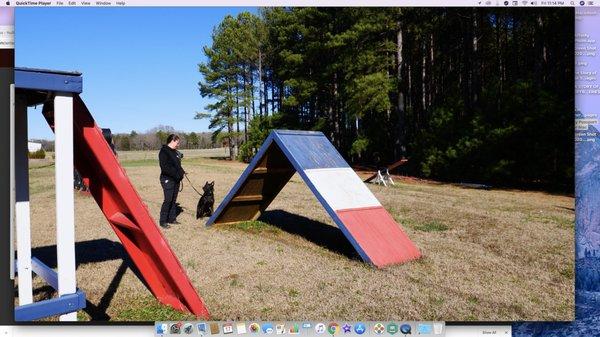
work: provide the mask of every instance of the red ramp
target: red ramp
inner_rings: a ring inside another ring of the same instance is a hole
[[[140,273],[145,283],[154,296],[162,303],[184,312],[190,312],[196,316],[208,318],[208,310],[194,288],[181,265],[149,213],[147,209],[103,136],[101,129],[96,125],[92,116],[79,96],[75,95],[73,100],[74,138],[74,165],[83,178],[89,179],[90,193],[94,198]],[[53,127],[53,103],[45,103],[43,112],[49,124]]]

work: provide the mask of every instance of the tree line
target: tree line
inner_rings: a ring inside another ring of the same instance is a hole
[[[131,131],[130,133],[119,133],[113,134],[113,141],[116,151],[130,151],[153,150],[159,150],[162,145],[166,143],[166,140],[169,134],[174,133],[180,136],[180,149],[196,149],[213,148],[221,145],[213,142],[211,133],[207,132],[188,132],[176,131],[173,127],[161,125],[144,132]]]
[[[162,145],[166,143],[167,136],[172,133],[179,135],[181,139],[180,146],[181,149],[203,149],[219,147],[225,145],[214,141],[210,132],[190,132],[176,131],[174,127],[166,125],[160,125],[144,132],[131,131],[130,133],[118,133],[112,134],[113,143],[116,151],[131,151],[154,150],[159,150]],[[54,140],[39,139],[39,140],[34,139],[30,141],[38,142],[42,144],[42,150],[47,151],[54,152],[55,146]],[[41,152],[34,156],[42,156]]]
[[[262,8],[256,14],[248,12],[226,17],[212,31],[212,43],[202,49],[207,60],[198,66],[203,78],[199,85],[200,94],[213,100],[195,118],[209,118],[214,139],[225,139],[229,146],[232,159],[239,148],[239,159],[249,160],[272,128],[322,130],[350,163],[384,166],[405,157],[410,159],[404,168],[407,173],[440,180],[489,183],[508,186],[543,186],[573,189],[574,39],[574,11],[568,8],[532,8],[527,10],[504,8]]]

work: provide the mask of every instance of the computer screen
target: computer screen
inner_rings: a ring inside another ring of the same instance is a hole
[[[15,336],[55,333],[133,333],[158,336],[182,334],[217,335],[261,334],[407,336],[546,336],[595,335],[598,307],[600,242],[597,217],[597,46],[598,9],[592,1],[479,1],[448,3],[341,3],[85,1],[9,1],[0,7],[3,125],[3,273],[2,324]]]

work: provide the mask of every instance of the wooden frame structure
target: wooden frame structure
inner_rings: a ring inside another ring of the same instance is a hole
[[[420,252],[403,230],[375,197],[329,141],[322,132],[283,130],[274,130],[268,137],[242,175],[207,222],[207,227],[214,224],[231,223],[257,219],[266,209],[295,173],[297,172],[364,261],[379,267],[400,263],[419,258]]]
[[[79,95],[82,91],[82,74],[47,70],[19,68],[15,70],[15,100],[14,127],[10,137],[14,139],[14,162],[12,166],[15,176],[15,219],[14,224],[16,228],[19,305],[15,310],[15,320],[28,321],[50,316],[61,315],[61,320],[76,320],[76,311],[85,307],[85,295],[75,287],[74,198],[73,178],[75,169],[90,182],[90,192],[137,269],[143,282],[160,302],[182,312],[189,312],[199,317],[209,318],[208,310],[135,189],[95,121]],[[27,106],[43,104],[42,114],[55,133],[56,200],[57,226],[57,273],[31,256],[28,183],[27,132]],[[44,301],[32,303],[32,272],[43,277],[45,281],[58,291],[59,297]]]
[[[74,193],[72,183],[74,166],[73,159],[73,95],[82,92],[82,83],[80,73],[52,72],[27,69],[15,69],[15,83],[11,88],[11,179],[11,199],[14,203],[14,215],[10,226],[16,229],[18,290],[19,304],[15,309],[15,321],[27,321],[59,315],[61,321],[77,321],[77,311],[86,305],[85,294],[76,288]],[[47,99],[52,99],[56,108],[54,125],[55,141],[56,225],[57,261],[57,272],[31,256],[31,235],[29,193],[27,107],[38,104]],[[33,302],[32,273],[37,274],[58,292],[58,297],[37,302]]]

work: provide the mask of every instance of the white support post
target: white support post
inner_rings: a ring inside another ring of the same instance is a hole
[[[19,305],[23,305],[32,303],[32,279],[31,256],[31,241],[30,218],[29,190],[28,153],[27,110],[26,103],[20,100],[15,101],[14,125],[15,137],[14,141],[15,187],[15,217],[16,223],[17,257],[18,287]]]
[[[377,174],[376,183],[378,184],[382,184],[386,187],[387,187],[384,176],[382,175],[381,170],[378,170]]]
[[[59,296],[76,293],[75,254],[74,199],[73,176],[74,172],[73,151],[73,99],[71,93],[58,93],[54,100],[55,155],[56,210],[57,244],[58,290]],[[77,312],[59,316],[61,321],[77,321]]]

